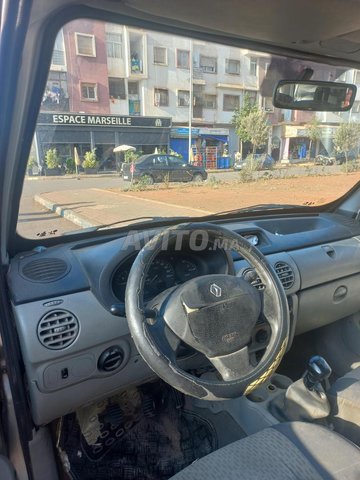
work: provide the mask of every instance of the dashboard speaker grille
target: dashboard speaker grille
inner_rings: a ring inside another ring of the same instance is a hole
[[[70,312],[66,310],[54,310],[49,312],[42,317],[38,325],[37,332],[38,338],[42,345],[49,349],[58,350],[64,349],[73,343],[79,334],[79,323],[77,318]]]
[[[290,289],[294,284],[295,278],[294,273],[290,265],[284,262],[277,262],[274,266],[276,272],[279,278],[282,283],[285,290]]]
[[[64,260],[56,258],[43,258],[41,259],[33,260],[26,264],[22,269],[22,275],[26,278],[33,281],[45,283],[57,280],[63,277],[67,273],[68,269],[68,265]]]

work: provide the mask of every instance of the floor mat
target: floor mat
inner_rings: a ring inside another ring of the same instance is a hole
[[[186,411],[183,407],[183,396],[167,385],[158,383],[127,391],[97,404],[86,407],[73,414],[63,417],[59,426],[58,449],[63,466],[73,480],[163,480],[167,479],[197,459],[206,455],[217,448],[217,438],[214,428],[210,422],[197,413]]]

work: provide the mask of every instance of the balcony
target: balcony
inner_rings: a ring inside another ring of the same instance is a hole
[[[54,92],[46,91],[43,98],[41,105],[41,111],[58,112],[70,112],[69,105],[69,98],[66,97],[60,94],[54,94]]]
[[[204,82],[204,73],[202,68],[193,66],[193,81],[200,80]]]

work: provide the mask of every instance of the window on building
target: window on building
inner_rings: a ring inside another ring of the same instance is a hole
[[[201,55],[200,58],[200,68],[204,71],[202,72],[211,73],[216,73],[217,71],[217,61],[216,57],[210,57]]]
[[[81,99],[83,100],[96,101],[98,100],[97,95],[97,84],[93,83],[81,83]]]
[[[77,55],[88,56],[95,57],[96,55],[95,43],[95,39],[94,35],[85,34],[79,33],[75,33],[76,47],[76,51]]]
[[[266,112],[272,112],[274,111],[273,100],[272,102],[272,97],[264,97],[263,100],[263,107]]]
[[[107,57],[112,58],[122,58],[122,35],[117,33],[108,32],[107,34],[106,32],[106,41]]]
[[[244,95],[246,95],[251,105],[255,105],[257,102],[257,92],[252,90],[245,90]]]
[[[52,65],[59,66],[64,66],[66,65],[65,58],[65,52],[63,35],[63,31],[61,30],[60,30],[56,38],[52,57]]]
[[[190,52],[187,50],[179,50],[178,48],[176,55],[176,62],[177,68],[189,69],[190,67]]]
[[[138,82],[128,82],[128,94],[131,95],[138,95],[139,93],[139,86]]]
[[[239,60],[227,59],[226,61],[225,68],[225,72],[228,74],[239,75],[240,73],[240,62]]]
[[[177,99],[177,105],[181,107],[188,107],[190,103],[190,94],[188,90],[178,90]]]
[[[167,89],[163,89],[155,88],[154,93],[154,105],[157,106],[168,106],[169,104],[169,93]]]
[[[141,107],[140,100],[130,99],[129,100],[129,115],[132,116],[140,116],[141,114]]]
[[[121,78],[110,78],[108,79],[109,83],[109,94],[110,98],[115,99],[126,99],[125,84],[125,80]]]
[[[203,107],[207,109],[215,109],[217,108],[216,95],[212,95],[206,94],[204,96],[204,103]]]
[[[240,99],[239,95],[230,95],[224,94],[223,99],[223,110],[226,111],[233,111],[239,108],[240,104]]]
[[[167,48],[163,47],[154,46],[153,52],[154,56],[154,64],[163,65],[167,65]]]
[[[250,57],[250,75],[255,76],[257,76],[258,62],[257,58],[255,57]]]

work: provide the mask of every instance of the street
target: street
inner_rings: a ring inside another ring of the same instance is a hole
[[[79,229],[79,226],[57,215],[34,201],[34,196],[50,192],[79,191],[85,189],[117,189],[124,190],[129,188],[130,184],[119,177],[111,175],[102,175],[103,176],[57,177],[34,177],[26,178],[24,184],[23,193],[21,199],[19,220],[18,225],[18,231],[22,236],[36,238],[45,236],[58,235],[71,231]],[[297,176],[305,176],[310,174],[309,167],[297,166],[293,166],[269,171],[258,172],[259,177],[264,176],[280,177]],[[220,181],[227,182],[231,182],[239,179],[239,172],[229,171],[209,173],[209,179],[213,176]],[[325,167],[319,166],[311,166],[311,174],[333,174],[339,172],[340,167],[336,166]],[[260,197],[256,203],[263,203]],[[144,213],[140,211],[139,216]]]

